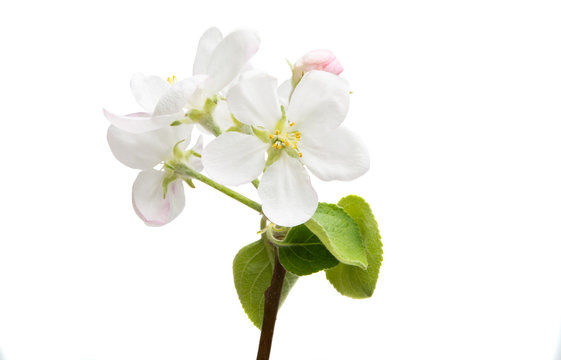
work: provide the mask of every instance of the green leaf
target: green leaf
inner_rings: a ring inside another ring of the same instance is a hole
[[[376,286],[379,272],[383,258],[383,254],[381,238],[376,221],[369,205],[364,199],[355,195],[351,195],[341,199],[338,204],[341,207],[354,219],[359,228],[366,251],[368,262],[368,268],[364,270],[357,267],[344,264],[340,264],[333,268],[326,270],[326,277],[331,283],[341,294],[354,298],[366,298],[372,296]]]
[[[271,282],[273,270],[273,264],[262,239],[255,242],[246,246],[240,250],[234,259],[233,264],[234,283],[242,306],[247,315],[256,327],[260,329],[263,321],[264,303],[265,299],[264,294]],[[280,302],[282,304],[298,277],[295,275],[287,272],[283,286]]]
[[[292,273],[300,276],[307,275],[326,269],[333,267],[339,263],[337,259],[330,253],[316,235],[309,230],[305,225],[300,225],[290,229],[286,237],[283,241],[278,243],[279,260],[286,270]]]
[[[305,224],[320,240],[336,259],[345,264],[357,266],[363,269],[367,268],[367,260],[366,253],[358,226],[352,218],[342,208],[335,204],[319,203],[318,208],[312,218]]]

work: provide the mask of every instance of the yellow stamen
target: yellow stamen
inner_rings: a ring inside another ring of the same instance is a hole
[[[167,80],[167,82],[171,84],[175,84],[177,80],[177,79],[175,75],[171,76],[173,77],[168,77]]]
[[[275,130],[275,135],[279,135],[280,133],[280,131],[279,130]]]
[[[300,151],[298,154],[300,158],[302,157],[302,153]]]
[[[269,137],[271,139],[275,138],[274,137],[274,135],[270,134]]]
[[[290,126],[294,126],[295,123],[294,122],[290,122],[289,125]]]

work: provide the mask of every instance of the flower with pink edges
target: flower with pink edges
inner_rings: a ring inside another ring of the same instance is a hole
[[[310,71],[315,70],[323,71],[338,75],[344,70],[340,62],[330,50],[319,49],[308,52],[302,56],[299,60],[297,60],[293,67],[293,72],[292,83],[294,87],[300,80],[304,74]]]

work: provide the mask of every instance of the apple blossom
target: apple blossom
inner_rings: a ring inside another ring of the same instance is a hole
[[[257,34],[250,30],[244,29],[235,31],[223,38],[220,32],[217,28],[209,28],[202,36],[199,42],[197,53],[193,67],[193,76],[199,78],[199,86],[189,101],[193,108],[201,110],[206,100],[218,94],[223,90],[248,66],[248,62],[252,56],[259,50],[260,40]]]
[[[202,137],[198,140],[192,151],[182,152],[188,146],[191,135],[192,126],[167,127],[142,133],[130,133],[111,124],[107,133],[107,139],[111,150],[115,157],[126,166],[141,170],[134,183],[132,195],[133,199],[133,206],[137,214],[147,225],[158,226],[166,224],[173,220],[183,210],[185,203],[182,180],[175,178],[173,174],[165,170],[158,170],[152,169],[157,165],[162,164],[169,160],[182,156],[182,160],[189,166],[198,171],[202,170],[202,162],[196,155],[202,151]]]
[[[121,116],[104,109],[105,116],[112,124],[123,130],[134,133],[140,133],[159,129],[175,122],[194,122],[216,134],[221,131],[214,122],[212,115],[216,107],[223,109],[226,104],[220,104],[220,92],[230,84],[247,65],[249,60],[259,48],[260,40],[255,32],[243,29],[235,31],[223,38],[219,30],[215,28],[210,28],[202,36],[199,42],[197,53],[193,67],[193,76],[178,82],[175,76],[167,78],[167,81],[156,76],[147,76],[138,73],[133,75],[130,85],[133,95],[138,103],[145,111]],[[223,111],[217,111],[216,121],[223,124],[223,128],[228,127],[229,115],[225,116]]]
[[[133,133],[141,133],[160,129],[167,126],[174,121],[181,119],[185,117],[184,107],[189,99],[194,93],[197,87],[197,82],[192,78],[183,80],[178,82],[175,77],[171,77],[165,80],[156,76],[146,76],[140,73],[133,74],[130,84],[131,90],[136,101],[146,111],[123,115],[119,115],[104,109],[104,113],[107,119],[116,127],[122,130]]]
[[[256,178],[265,170],[257,191],[262,201],[264,214],[274,223],[284,226],[295,226],[308,220],[315,212],[318,200],[305,167],[322,180],[351,180],[365,173],[369,167],[369,158],[367,149],[357,136],[340,126],[348,112],[349,92],[347,81],[328,72],[314,71],[306,73],[294,90],[285,112],[279,101],[276,78],[254,71],[243,75],[240,80],[228,93],[228,105],[234,117],[239,121],[252,127],[253,135],[234,132],[225,133],[208,144],[202,155],[204,167],[211,178],[226,185],[238,185],[249,182]]]
[[[297,84],[305,73],[314,70],[318,70],[327,72],[338,75],[343,71],[342,65],[331,51],[322,49],[311,51],[305,54],[299,59],[296,62],[292,68],[293,75],[292,78],[292,83],[294,87]]]
[[[152,169],[141,171],[138,175],[133,185],[132,197],[133,201],[133,207],[136,213],[147,225],[154,226],[160,226],[169,223],[179,215],[185,206],[185,199],[183,182],[164,168],[164,170],[158,170]],[[197,171],[202,171],[202,164],[198,154],[202,152],[202,137],[199,137],[198,141],[192,149],[182,154],[183,160],[187,166]]]

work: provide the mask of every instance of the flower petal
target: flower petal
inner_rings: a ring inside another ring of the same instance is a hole
[[[187,161],[187,165],[191,168],[198,172],[202,171],[203,170],[203,166],[202,161],[200,156],[195,156],[197,155],[192,154]],[[204,136],[200,135],[196,143],[192,148],[193,151],[200,155],[202,153],[203,147],[203,137]]]
[[[250,182],[258,177],[261,173],[265,165],[265,152],[269,145],[264,143],[256,137],[252,135],[248,135],[235,132],[228,132],[221,135],[207,145],[202,154],[202,160],[204,167],[210,178],[220,183],[227,185],[239,185]]]
[[[163,182],[166,172],[150,169],[139,173],[133,185],[132,195],[133,207],[138,216],[148,225],[153,226],[159,226],[167,224],[178,216],[185,207],[185,203],[184,188],[181,180],[175,180],[168,185],[166,196],[164,198]]]
[[[196,91],[200,85],[204,78],[205,77],[200,75],[185,79],[175,84],[164,93],[156,105],[153,114],[155,116],[171,114],[177,114],[181,117],[184,113],[183,108],[187,105],[188,101],[192,100]]]
[[[200,86],[205,80],[208,76],[206,75],[195,75],[178,83],[177,85],[182,87],[183,90],[187,96],[187,102],[186,106],[190,109],[197,109],[202,110],[205,102],[207,98],[207,95],[204,90]]]
[[[334,129],[342,123],[348,111],[349,101],[349,89],[347,81],[333,74],[322,71],[312,71],[305,74],[295,89],[290,100],[286,115],[288,120],[295,123],[295,128],[299,129],[302,133]]]
[[[274,77],[258,71],[251,71],[244,74],[238,83],[230,89],[227,96],[229,109],[237,120],[249,125],[263,126],[269,130],[274,130],[275,126],[282,116],[277,90],[277,82]]]
[[[124,131],[114,126],[110,126],[107,133],[107,139],[111,150],[115,157],[126,166],[138,169],[148,169],[163,161],[169,160],[172,156],[172,150],[174,145],[185,138],[185,141],[180,144],[183,148],[188,145],[191,134],[192,126],[180,125],[181,126],[168,127],[148,132],[135,134]]]
[[[309,175],[303,165],[296,159],[288,156],[284,151],[280,158],[267,169],[263,175],[258,191],[260,197],[262,201],[263,211],[266,217],[274,223],[283,226],[295,226],[303,223],[310,219],[314,214],[318,204],[318,198],[316,193],[312,186]]]
[[[171,86],[168,82],[161,78],[156,76],[146,76],[140,73],[135,73],[131,80],[130,85],[133,95],[140,106],[148,112],[152,112],[154,109],[158,101]]]
[[[222,40],[216,47],[212,54],[207,68],[207,72],[209,76],[203,85],[208,95],[216,94],[233,80],[236,76],[244,67],[248,61],[257,51],[260,44],[260,40],[258,36],[254,31],[248,30],[239,30],[231,33]]]
[[[234,124],[228,105],[227,101],[222,100],[218,100],[217,104],[212,114],[215,122],[220,128],[224,132],[234,125]]]
[[[205,32],[200,38],[194,63],[193,68],[193,75],[203,74],[207,74],[207,68],[212,54],[218,44],[219,44],[223,37],[220,31],[216,27],[212,27],[205,31]]]
[[[323,134],[325,136],[307,136],[303,134],[301,140],[298,145],[302,155],[302,161],[314,175],[324,181],[339,180],[347,181],[352,180],[362,175],[368,170],[370,165],[368,149],[358,136],[345,128],[340,127]]]
[[[281,105],[283,105],[286,109],[288,106],[289,102],[290,94],[292,90],[292,84],[291,80],[286,80],[279,86],[278,90],[278,94]]]
[[[118,115],[104,109],[104,115],[114,126],[131,133],[142,133],[167,127],[174,121],[182,118],[185,114],[179,113],[154,116],[151,114],[142,112],[140,113],[135,113],[124,115]]]

